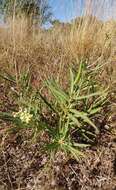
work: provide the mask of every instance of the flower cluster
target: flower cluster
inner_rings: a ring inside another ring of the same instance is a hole
[[[12,116],[16,117],[14,118],[19,117],[21,121],[27,124],[30,122],[33,116],[33,115],[28,112],[27,108],[26,107],[23,111],[22,108],[20,108],[18,112],[12,114],[14,115]]]

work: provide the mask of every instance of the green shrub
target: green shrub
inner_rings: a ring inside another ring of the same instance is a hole
[[[34,135],[41,131],[45,132],[49,137],[49,144],[48,142],[45,144],[46,150],[54,153],[61,150],[72,155],[78,160],[78,157],[83,155],[80,149],[89,146],[88,144],[99,134],[99,130],[94,121],[96,117],[96,114],[100,114],[103,107],[107,100],[108,89],[103,89],[100,85],[95,78],[95,74],[96,70],[91,71],[84,62],[81,62],[77,72],[72,69],[70,69],[69,85],[66,90],[63,90],[59,84],[55,80],[51,79],[46,81],[46,85],[50,92],[51,92],[52,98],[50,102],[41,94],[41,90],[36,90],[32,87],[31,83],[31,79],[29,73],[25,73],[21,75],[18,81],[18,87],[13,92],[15,96],[16,100],[17,107],[17,111],[10,113],[0,113],[0,119],[10,120],[16,128],[20,129],[24,129],[31,128]],[[44,115],[44,109],[50,114],[50,116],[55,122],[54,126],[49,123],[49,119],[47,120]],[[81,139],[86,139],[88,143],[83,144],[72,136],[75,132]],[[55,115],[56,117],[52,116]]]
[[[69,87],[67,91],[62,90],[61,88],[55,80],[49,80],[45,83],[51,92],[54,98],[52,105],[58,116],[58,125],[56,128],[55,134],[52,138],[52,143],[48,145],[48,148],[52,150],[53,149],[57,150],[56,149],[60,148],[71,153],[76,159],[79,155],[83,155],[82,154],[77,147],[80,148],[88,146],[85,144],[74,143],[72,136],[73,131],[75,131],[84,138],[91,140],[88,136],[95,136],[99,134],[99,130],[93,121],[95,117],[95,114],[100,113],[101,110],[107,99],[108,89],[103,90],[100,86],[96,81],[94,75],[94,73],[87,69],[87,66],[82,62],[79,67],[78,72],[73,72],[71,68],[70,70],[70,74]]]

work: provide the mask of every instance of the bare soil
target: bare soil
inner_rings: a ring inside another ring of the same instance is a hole
[[[0,122],[0,139],[1,143],[0,154],[0,190],[46,190],[50,189],[57,190],[116,190],[116,135],[113,135],[108,129],[102,128],[101,132],[97,140],[91,147],[87,148],[84,152],[86,156],[77,161],[72,158],[63,156],[63,153],[59,153],[54,159],[55,160],[50,161],[48,155],[42,152],[40,148],[39,139],[37,143],[28,142],[29,131],[22,131],[18,133],[10,133],[6,136],[4,130],[9,127],[9,123]],[[0,91],[0,97],[1,105],[0,107],[1,111],[6,111],[8,106],[12,106],[12,102],[9,102],[5,93],[4,89],[1,84]]]

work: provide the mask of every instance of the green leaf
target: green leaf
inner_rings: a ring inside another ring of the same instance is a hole
[[[48,107],[56,113],[58,112],[53,108],[53,107],[43,95],[38,91],[38,93],[40,97]]]
[[[66,145],[67,150],[72,154],[77,161],[79,160],[79,157],[83,157],[84,155],[82,152],[75,148],[70,145]]]
[[[85,122],[92,126],[95,130],[96,134],[99,134],[99,131],[95,124],[88,118],[90,117],[87,117],[87,113],[83,112],[80,112],[74,109],[69,110],[75,115],[75,117],[79,118],[79,117],[83,119],[84,121]]]
[[[56,142],[49,144],[46,145],[46,149],[50,151],[57,150],[59,146],[60,145]]]
[[[79,82],[81,77],[83,65],[82,61],[79,66],[79,69],[76,77],[74,83],[74,85]]]
[[[58,88],[56,83],[54,82],[52,82],[48,80],[46,83],[48,87],[52,93],[55,98],[56,98],[59,103],[61,103],[61,102],[65,104],[69,99],[68,95],[62,90],[61,91],[60,87]]]
[[[70,94],[74,93],[73,92],[74,84],[74,75],[72,69],[70,67]]]
[[[71,114],[69,114],[68,117],[69,117],[72,122],[73,120],[73,124],[76,124],[80,129],[81,125],[81,124],[76,117],[75,117]]]
[[[91,115],[96,114],[96,113],[101,111],[102,108],[100,107],[96,108],[95,108],[89,111],[89,115]]]
[[[96,92],[88,95],[83,96],[79,96],[75,97],[75,100],[78,100],[87,99],[91,97],[98,96],[103,94],[103,92],[99,91],[100,92]]]
[[[74,143],[73,142],[74,147],[85,148],[91,146],[87,144]]]
[[[89,131],[86,131],[86,134],[90,135],[94,137],[95,137],[97,136],[93,133]]]
[[[80,112],[75,109],[70,109],[70,112],[74,114],[74,116],[78,118],[82,116],[80,115],[86,115],[88,114],[84,112]]]
[[[12,115],[12,114],[5,112],[0,112],[0,119],[10,121],[14,121],[15,119]]]
[[[98,133],[99,135],[99,131],[95,124],[85,115],[83,115],[81,116],[84,121],[85,122],[92,126],[95,130],[97,135]]]
[[[94,107],[103,106],[107,101],[107,97],[108,93],[103,94],[105,95],[99,97],[94,101],[93,106]]]

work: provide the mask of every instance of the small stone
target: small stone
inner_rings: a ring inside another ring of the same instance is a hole
[[[106,125],[103,127],[107,130],[109,130],[110,126]]]
[[[56,183],[55,180],[52,180],[51,185],[53,187],[55,187]]]

